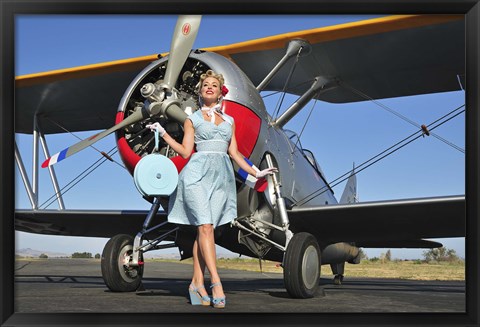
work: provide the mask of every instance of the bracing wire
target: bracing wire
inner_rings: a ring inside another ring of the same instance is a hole
[[[304,124],[299,135],[298,136],[295,146],[300,142],[300,139],[309,120],[315,106],[317,102],[317,100],[315,100],[306,119]]]
[[[123,165],[121,164],[117,161],[112,159],[111,156],[105,156],[106,154],[105,152],[98,149],[92,145],[90,145],[88,146],[92,148],[95,150],[99,153],[106,157],[109,161],[111,161],[115,163],[126,170],[128,169]],[[68,130],[57,122],[51,119],[52,118],[47,118],[48,120],[62,129],[66,132],[70,134],[76,138],[81,141],[83,141],[83,139]]]
[[[292,77],[300,57],[301,50],[300,48],[295,58],[295,60],[290,69],[290,71],[283,88],[281,98],[280,96],[277,102],[276,108],[273,115],[271,115],[275,119],[279,118],[277,116],[280,110],[282,104],[286,95],[286,90],[288,85],[289,85],[291,78]]]
[[[291,87],[290,90],[293,90],[301,88],[305,85],[309,86],[310,85],[313,83],[314,79],[311,79]],[[269,93],[268,94],[264,94],[265,91],[262,91],[262,98],[264,99],[286,91],[272,91]]]
[[[356,167],[353,174],[357,174],[376,163],[411,143],[419,138],[424,136],[424,131],[421,129],[419,130],[390,147]],[[325,186],[311,193],[295,203],[294,206],[303,205],[324,193],[330,188],[332,188],[347,180],[352,172],[353,171],[349,171],[342,175]],[[429,130],[433,130],[437,128],[463,113],[465,109],[457,113],[450,117],[448,117],[464,106],[464,105],[453,110],[453,111],[428,125]]]
[[[383,109],[395,115],[401,119],[405,121],[418,128],[422,128],[419,124],[402,115],[379,101],[376,100],[359,90],[344,82],[343,81],[341,85],[345,87],[356,94],[366,99],[371,101]],[[465,154],[465,150],[451,142],[445,139],[434,133],[429,133],[434,137],[455,149]]]
[[[60,195],[64,195],[66,193],[84,179],[108,159],[104,157],[100,158],[82,172],[78,175],[71,181],[64,186],[64,187],[54,194],[38,207],[45,209],[54,203]],[[108,155],[111,156],[118,152],[115,147],[108,151]]]
[[[354,174],[357,174],[367,168],[371,166],[375,163],[381,160],[387,156],[397,151],[402,147],[412,142],[411,141],[397,149],[394,148],[405,142],[413,136],[420,132],[417,131],[411,135],[392,146],[383,151],[359,165],[355,167],[355,171]],[[295,205],[303,205],[310,201],[316,197],[321,195],[329,189],[334,187],[348,179],[348,178],[352,171],[349,171],[330,182],[325,186],[311,193],[302,199],[296,202]],[[423,135],[421,134],[417,138]]]

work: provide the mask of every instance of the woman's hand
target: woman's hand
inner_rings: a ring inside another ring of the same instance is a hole
[[[160,137],[163,137],[166,132],[162,125],[160,123],[156,122],[152,124],[147,124],[146,127],[151,129],[151,131],[153,131],[157,130],[159,133]]]
[[[267,175],[271,175],[276,172],[278,172],[278,169],[275,167],[271,167],[257,172],[255,177],[257,178],[261,178],[267,176]]]

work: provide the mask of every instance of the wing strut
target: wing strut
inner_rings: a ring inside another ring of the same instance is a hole
[[[294,103],[277,119],[271,124],[276,127],[281,128],[302,109],[303,109],[308,102],[312,99],[320,92],[325,92],[338,86],[337,82],[331,80],[321,76],[317,76],[309,89]]]
[[[27,192],[28,197],[30,201],[33,210],[37,209],[37,204],[36,197],[31,186],[21,155],[18,149],[17,143],[15,140],[15,161],[20,172],[20,174]]]
[[[50,155],[45,137],[40,127],[41,127],[37,115],[34,116],[33,137],[33,145],[32,184],[30,183],[22,158],[18,149],[16,141],[15,142],[15,160],[19,170],[31,204],[33,211],[38,209],[39,190],[38,183],[38,170],[39,166],[38,161],[38,143],[40,142],[45,158],[51,157]],[[51,180],[55,193],[60,211],[65,209],[62,195],[55,172],[53,167],[48,167]]]
[[[297,55],[302,56],[308,55],[311,51],[311,45],[306,41],[298,39],[294,39],[288,43],[287,50],[285,54],[282,58],[272,70],[256,88],[259,92],[263,90],[268,84],[276,74],[286,63],[289,59]]]
[[[50,176],[51,180],[60,210],[64,210],[65,208],[62,195],[56,176],[55,172],[53,167],[48,167],[48,169]],[[48,158],[50,155],[45,138],[44,134],[41,132],[39,136],[40,136],[40,140],[45,158]],[[35,169],[39,170],[38,169],[38,164],[37,164]],[[37,200],[38,202],[38,197]]]

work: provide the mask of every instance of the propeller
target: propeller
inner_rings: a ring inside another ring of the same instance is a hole
[[[81,141],[65,149],[46,159],[42,164],[42,168],[45,168],[63,160],[68,157],[92,145],[106,136],[120,129],[148,118],[153,115],[161,113],[176,121],[184,122],[186,115],[176,102],[165,97],[165,92],[161,91],[162,95],[161,99],[152,106],[148,108],[140,107],[118,124],[87,139]],[[171,44],[169,56],[164,80],[161,87],[171,94],[182,68],[190,53],[199,30],[201,16],[185,16],[178,17]]]
[[[164,78],[164,82],[170,91],[173,88],[183,66],[192,48],[200,27],[201,16],[179,16],[174,32],[174,36],[171,43],[168,64]]]
[[[126,126],[142,120],[147,118],[151,115],[142,107],[137,110],[132,114],[118,124],[102,132],[96,134],[69,147],[63,150],[48,158],[42,163],[41,167],[45,168],[63,160],[68,157],[80,151],[102,139],[106,136]]]

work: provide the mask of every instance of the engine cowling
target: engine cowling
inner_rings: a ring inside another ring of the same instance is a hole
[[[261,126],[261,120],[259,116],[264,108],[263,102],[251,83],[233,63],[222,56],[216,54],[203,52],[194,52],[188,58],[180,74],[176,86],[175,100],[183,111],[188,115],[198,108],[198,95],[197,90],[200,77],[206,70],[212,69],[223,74],[230,91],[223,102],[223,108],[226,113],[234,118],[236,127],[236,138],[243,140],[238,143],[240,152],[247,158],[251,156],[257,141]],[[170,135],[180,143],[183,137],[183,124],[177,121],[173,121],[160,113],[145,120],[129,126],[116,132],[117,144],[121,158],[128,170],[132,174],[137,163],[144,156],[152,152],[155,145],[154,136],[144,125],[157,121],[161,123]],[[162,83],[166,69],[167,56],[150,64],[135,78],[127,89],[119,105],[116,116],[116,123],[120,122],[137,110],[152,106],[151,92],[145,92],[151,90]],[[188,160],[179,156],[168,147],[166,143],[160,142],[160,153],[171,159],[180,173]]]

